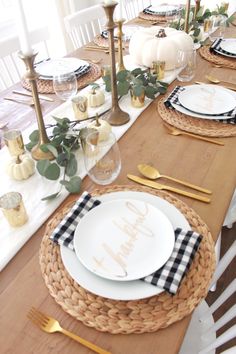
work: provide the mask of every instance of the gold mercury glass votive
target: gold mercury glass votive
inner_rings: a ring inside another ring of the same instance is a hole
[[[102,65],[101,69],[102,77],[109,75],[111,75],[111,65],[107,64],[103,64],[105,65]]]
[[[74,112],[75,118],[78,120],[83,120],[87,118],[88,118],[88,101],[87,97],[83,96],[77,96],[73,97],[71,101],[72,101],[72,105]]]
[[[223,8],[225,12],[225,14],[228,10],[229,4],[229,2],[221,2],[221,3],[220,7],[224,7]]]
[[[5,132],[4,131],[3,138],[5,143],[8,148],[11,155],[12,156],[18,156],[24,153],[25,152],[23,139],[20,130],[9,130]]]
[[[163,61],[153,61],[152,64],[152,73],[157,75],[157,79],[160,80],[164,78],[165,72],[165,62]]]
[[[23,202],[21,193],[16,192],[9,192],[0,197],[0,207],[10,226],[14,227],[18,227],[23,225],[27,222],[28,218]]]
[[[210,19],[205,19],[204,22],[204,28],[203,29],[205,33],[207,33],[211,30],[212,26],[212,20]]]

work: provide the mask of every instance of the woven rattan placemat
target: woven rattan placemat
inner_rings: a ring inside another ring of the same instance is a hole
[[[81,89],[88,85],[91,82],[93,82],[98,79],[101,75],[101,70],[100,66],[93,63],[90,63],[91,68],[90,69],[87,73],[80,77],[77,81],[78,85],[78,89]],[[37,82],[38,92],[41,93],[54,93],[53,85],[53,81],[51,80],[44,80],[38,79]],[[24,79],[21,82],[23,87],[26,89],[31,91],[31,87],[30,82]]]
[[[221,65],[228,68],[235,69],[236,69],[236,60],[235,58],[225,57],[219,54],[215,54],[209,51],[210,46],[204,46],[199,49],[199,51],[200,55],[205,59],[210,62],[216,65]]]
[[[229,124],[217,122],[213,120],[202,119],[198,118],[194,118],[179,112],[174,109],[165,108],[164,102],[167,97],[163,97],[158,101],[157,108],[160,115],[163,120],[173,126],[182,130],[204,136],[219,137],[227,137],[236,136],[236,124]]]
[[[92,194],[96,196],[106,193],[128,190],[131,191],[138,191],[151,193],[164,199],[171,203],[179,209],[186,218],[194,230],[200,233],[204,236],[193,262],[176,295],[172,296],[165,292],[153,297],[135,301],[118,301],[104,298],[91,293],[76,283],[69,275],[65,269],[60,254],[60,248],[49,240],[49,236],[57,225],[68,211],[71,205],[66,206],[63,210],[58,212],[48,223],[41,245],[40,252],[40,264],[43,277],[51,295],[60,306],[68,313],[88,326],[93,327],[98,330],[115,334],[120,333],[125,334],[151,332],[164,328],[190,314],[202,299],[206,296],[208,287],[215,267],[214,244],[210,233],[207,226],[196,213],[196,212],[174,196],[164,192],[151,190],[145,187],[119,186],[113,186],[97,190]]]

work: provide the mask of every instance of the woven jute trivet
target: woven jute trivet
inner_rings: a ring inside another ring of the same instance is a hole
[[[175,197],[167,193],[159,191],[152,191],[145,187],[119,186],[111,186],[92,193],[95,197],[107,193],[122,191],[138,191],[151,193],[162,198],[171,203],[182,212],[194,230],[202,234],[203,238],[198,251],[195,256],[193,262],[176,295],[172,296],[166,292],[160,294],[149,298],[134,301],[117,301],[98,296],[91,293],[76,283],[69,275],[65,269],[60,254],[60,248],[49,240],[49,236],[72,205],[67,205],[63,210],[59,212],[49,221],[41,244],[40,253],[40,264],[43,277],[51,295],[60,306],[68,313],[88,326],[93,327],[98,330],[115,334],[121,333],[125,334],[134,333],[154,332],[161,328],[164,328],[190,314],[202,299],[206,296],[215,266],[214,245],[212,238],[207,226],[196,213],[184,203]]]
[[[167,21],[168,20],[172,18],[171,16],[167,17],[167,16],[154,15],[145,13],[144,12],[140,12],[138,16],[139,18],[144,19],[149,21],[154,22],[166,23]]]
[[[158,102],[157,106],[158,112],[163,120],[173,126],[182,130],[204,136],[221,137],[227,137],[236,136],[236,124],[230,124],[222,123],[212,120],[202,119],[198,118],[194,118],[177,111],[177,110],[166,108],[164,102],[167,97],[162,97]]]
[[[215,54],[211,52],[210,52],[209,48],[211,47],[207,46],[202,46],[199,50],[200,55],[206,60],[216,65],[221,65],[232,69],[236,69],[236,60],[235,58],[225,57],[219,54]]]
[[[77,79],[78,89],[81,89],[88,85],[89,83],[93,82],[98,79],[101,75],[101,68],[97,65],[93,63],[90,63],[91,68],[90,69],[86,74]],[[37,82],[38,92],[41,93],[54,93],[53,85],[53,81],[51,80],[46,80],[38,79]],[[31,86],[29,81],[24,79],[22,79],[21,83],[24,88],[31,91]]]

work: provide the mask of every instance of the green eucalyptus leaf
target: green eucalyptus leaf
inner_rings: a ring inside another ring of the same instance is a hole
[[[41,199],[43,201],[51,200],[55,198],[59,195],[60,191],[59,191],[55,193],[47,196]]]
[[[71,154],[66,167],[65,171],[66,175],[70,177],[74,176],[77,171],[77,161],[74,154]]]
[[[158,91],[161,95],[162,94],[166,93],[167,89],[167,87],[163,86],[157,86],[157,93]]]
[[[32,141],[27,144],[25,144],[25,146],[27,150],[27,151],[31,151],[34,146],[37,145],[37,142],[34,142]]]
[[[46,170],[50,165],[50,161],[48,160],[41,160],[36,163],[36,167],[40,175],[45,176],[45,172]]]
[[[117,87],[118,94],[119,96],[123,96],[127,94],[129,90],[130,87],[128,82],[118,82]]]
[[[65,117],[66,118],[61,118],[53,116],[52,116],[55,121],[56,121],[59,126],[62,125],[69,123],[70,123],[70,120],[69,119]]]
[[[34,130],[29,136],[29,138],[31,142],[35,142],[35,144],[38,143],[39,139],[39,130]]]
[[[131,71],[131,73],[132,75],[136,76],[142,74],[142,72],[143,72],[141,68],[137,68]]]
[[[59,182],[63,185],[64,185],[68,192],[73,193],[78,193],[80,191],[81,185],[81,178],[77,176],[73,176],[69,181],[64,180]]]
[[[117,81],[125,81],[129,73],[129,71],[127,70],[122,70],[121,72],[120,70],[117,74]]]
[[[147,86],[145,89],[145,93],[148,98],[153,99],[155,98],[155,94],[156,92],[155,88],[151,86]]]
[[[105,82],[105,89],[107,92],[111,92],[111,82],[112,81],[108,80],[106,81]]]
[[[46,168],[45,173],[45,175],[44,175],[47,179],[52,180],[57,180],[59,178],[60,174],[60,169],[58,165],[54,162],[55,163],[50,163],[50,165]]]
[[[133,89],[133,93],[135,96],[139,96],[142,95],[144,91],[144,87],[143,86],[139,86],[135,85],[134,87],[133,85],[132,91]]]
[[[55,158],[59,155],[58,154],[56,147],[51,144],[47,144],[47,149],[52,153]]]
[[[68,158],[68,154],[65,152],[60,153],[57,157],[56,160],[56,162],[57,162],[59,166],[64,167],[67,165]]]

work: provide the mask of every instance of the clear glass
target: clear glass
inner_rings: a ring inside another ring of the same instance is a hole
[[[211,26],[211,28],[209,32],[209,39],[213,42],[218,38],[224,38],[226,27],[226,22],[227,18],[225,16],[221,15],[210,16]]]
[[[53,86],[55,94],[61,99],[65,101],[70,99],[76,95],[77,91],[77,81],[76,76],[74,72],[69,72],[71,73],[61,73],[53,77]]]
[[[196,68],[196,50],[192,49],[193,50],[178,50],[177,55],[176,61],[177,79],[182,82],[187,82],[192,80],[195,74]]]
[[[116,179],[120,172],[121,168],[121,161],[119,149],[115,136],[112,132],[109,135],[108,139],[104,141],[99,141],[99,132],[92,132],[87,136],[83,145],[84,153],[84,162],[86,170],[90,178],[96,183],[100,185],[106,185],[112,183]]]

